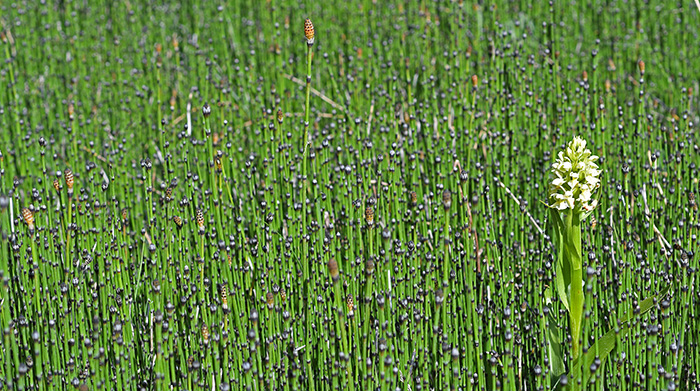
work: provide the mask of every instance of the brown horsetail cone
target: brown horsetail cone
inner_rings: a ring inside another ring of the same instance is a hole
[[[221,295],[222,308],[225,313],[228,313],[229,308],[228,303],[228,291],[227,286],[223,285],[221,289],[221,292],[220,297]]]
[[[35,229],[33,212],[31,210],[27,208],[23,208],[22,211],[22,215],[24,220],[27,225],[30,232],[31,233],[33,233],[34,229]]]
[[[308,46],[309,45],[313,45],[315,38],[315,30],[313,24],[309,18],[306,18],[304,24],[304,31]]]
[[[347,297],[346,301],[347,307],[347,313],[350,317],[354,315],[354,299],[351,293]]]
[[[202,210],[200,209],[198,209],[196,213],[196,220],[198,227],[200,233],[203,233],[205,231],[204,224],[204,214]]]
[[[218,157],[216,157],[215,160],[216,172],[220,174],[223,170],[222,162],[220,158]]]
[[[266,301],[268,309],[272,309],[274,305],[274,295],[272,292],[268,292],[266,295]]]
[[[286,300],[286,292],[284,288],[283,287],[280,291],[280,297],[283,302],[287,301]]]
[[[443,194],[442,195],[443,207],[445,211],[449,210],[451,205],[452,200],[451,199],[451,192],[448,190],[444,190]]]
[[[168,187],[165,192],[165,197],[166,201],[170,201],[172,200],[173,190],[171,187]]]
[[[178,216],[173,216],[172,220],[176,225],[178,229],[181,229],[183,225],[182,219]]]
[[[416,205],[418,201],[418,197],[416,192],[415,191],[411,191],[410,194],[410,200],[412,205]]]
[[[284,114],[280,108],[277,112],[277,120],[280,125],[283,122],[284,118]]]
[[[339,273],[338,266],[337,262],[332,258],[328,263],[328,269],[331,276],[334,282],[338,281],[339,277]]]
[[[208,327],[207,328],[206,324],[202,326],[202,335],[205,346],[209,344],[209,339],[210,335]]]
[[[57,193],[60,192],[60,182],[56,177],[53,181],[53,186]]]
[[[645,65],[644,61],[640,60],[639,59],[638,66],[639,70],[641,75],[644,76],[645,72]]]
[[[472,83],[473,87],[473,88],[477,88],[478,82],[478,77],[477,75],[473,75],[471,78]]]
[[[70,198],[73,194],[74,179],[72,171],[73,170],[67,169],[65,171],[65,180],[67,188],[68,195]]]
[[[372,226],[374,222],[374,209],[370,206],[368,206],[365,211],[365,215],[366,223],[369,225],[367,226]]]
[[[591,220],[590,227],[592,231],[595,231],[596,228],[598,223],[596,218],[594,217],[596,216],[591,216]]]

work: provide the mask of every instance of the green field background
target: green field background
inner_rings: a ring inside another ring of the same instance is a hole
[[[556,257],[546,203],[551,167],[557,152],[576,135],[585,138],[603,170],[599,206],[583,226],[585,321],[581,338],[585,352],[609,330],[618,330],[611,355],[583,366],[592,379],[579,387],[594,390],[691,390],[699,388],[700,352],[697,207],[699,152],[700,12],[694,1],[359,1],[142,2],[138,1],[9,1],[0,6],[0,390],[78,389],[83,390],[444,390],[550,390],[563,386],[560,374],[571,369],[571,338],[564,306],[545,295],[553,283]],[[311,55],[309,124],[305,127],[307,71],[306,17],[316,26]],[[547,336],[560,340],[566,369],[554,366]]]

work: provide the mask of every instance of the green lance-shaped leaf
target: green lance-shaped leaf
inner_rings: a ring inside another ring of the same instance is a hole
[[[650,310],[657,302],[668,294],[670,287],[668,287],[656,295],[648,298],[639,303],[639,311],[636,315],[633,308],[622,317],[621,322],[618,328],[614,328],[610,330],[591,346],[586,354],[574,362],[573,368],[580,367],[579,362],[583,359],[582,365],[585,369],[583,372],[583,384],[587,384],[590,380],[592,374],[589,368],[597,356],[602,363],[614,349],[617,341],[616,335],[618,331],[623,336],[629,329],[631,320],[635,317],[640,317]]]
[[[554,312],[550,310],[546,319],[547,325],[546,336],[548,344],[549,363],[551,376],[556,379],[566,372],[565,364],[564,362],[561,342],[559,338],[559,329],[557,325],[558,323],[554,316]],[[552,305],[551,292],[551,288],[547,288],[545,291],[545,305]]]
[[[569,273],[568,272],[568,268],[564,263],[564,251],[561,251],[564,247],[563,243],[564,239],[564,226],[558,210],[552,208],[549,213],[552,217],[552,224],[554,231],[553,238],[557,247],[557,259],[555,265],[555,282],[558,295],[568,313],[570,311],[567,291]]]
[[[580,356],[580,346],[581,328],[583,316],[584,296],[583,287],[581,241],[581,222],[579,214],[574,212],[569,214],[566,219],[566,230],[565,239],[567,240],[565,254],[565,264],[568,264],[570,275],[568,290],[570,307],[569,315],[570,325],[570,330],[572,337],[572,350],[571,355],[574,360]],[[579,372],[579,367],[575,364],[573,368],[574,379],[578,378]]]

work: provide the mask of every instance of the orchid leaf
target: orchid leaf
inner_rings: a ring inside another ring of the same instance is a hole
[[[560,375],[566,373],[565,363],[563,358],[562,345],[559,337],[560,331],[559,333],[558,323],[554,317],[554,311],[549,311],[546,320],[547,325],[546,336],[548,344],[548,348],[550,372],[552,377],[558,379]],[[547,288],[545,291],[545,304],[549,306],[552,305],[551,292],[551,288]]]
[[[555,271],[555,283],[559,297],[568,313],[569,310],[569,304],[567,292],[567,287],[568,285],[565,279],[568,273],[564,266],[564,252],[561,251],[564,238],[563,230],[564,226],[558,210],[551,208],[550,213],[552,217],[552,225],[554,232],[553,238],[555,242],[557,250],[556,254]]]
[[[587,384],[590,380],[592,374],[590,368],[597,356],[603,362],[607,359],[608,355],[615,349],[617,341],[617,333],[620,333],[620,336],[624,336],[629,329],[631,320],[636,317],[640,317],[650,310],[657,302],[668,294],[670,287],[668,287],[656,295],[648,298],[639,303],[638,313],[636,315],[633,309],[629,311],[620,319],[621,323],[619,327],[611,329],[605,334],[589,348],[587,353],[574,362],[573,368],[579,367],[579,361],[583,359],[582,365],[584,369],[583,374],[583,384]],[[574,379],[570,372],[570,378]]]

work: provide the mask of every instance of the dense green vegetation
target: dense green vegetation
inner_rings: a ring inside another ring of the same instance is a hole
[[[0,389],[217,390],[254,389],[549,390],[578,382],[565,374],[572,370],[569,319],[561,302],[552,294],[557,256],[546,201],[555,154],[577,134],[587,140],[602,169],[599,206],[581,226],[584,301],[580,347],[592,358],[579,367],[591,380],[580,388],[629,390],[696,389],[700,386],[700,346],[697,236],[700,223],[697,208],[699,151],[696,129],[699,121],[700,13],[693,2],[629,1],[484,2],[440,1],[264,1],[212,2],[8,1],[0,3],[0,172]],[[610,331],[611,354],[605,359],[594,342]],[[315,43],[308,47],[303,25],[307,16],[315,24]]]

